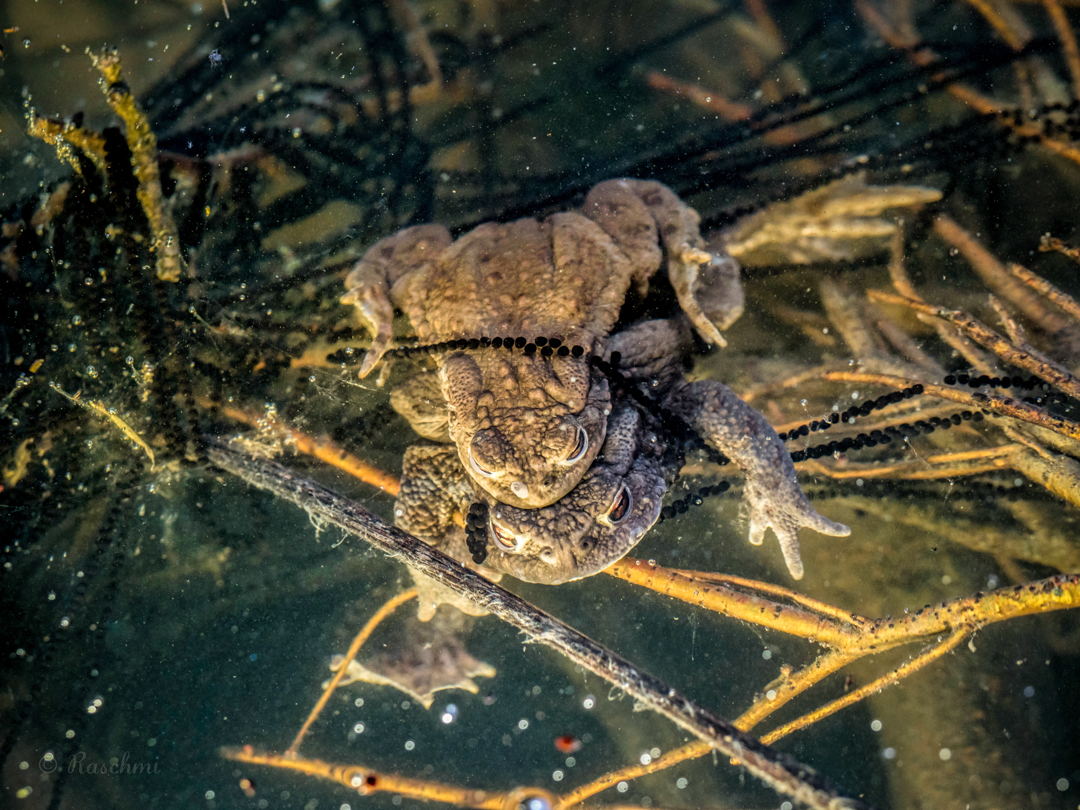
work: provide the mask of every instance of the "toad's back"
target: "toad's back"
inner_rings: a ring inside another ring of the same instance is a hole
[[[559,213],[542,221],[523,219],[507,224],[487,223],[464,235],[411,279],[404,307],[422,343],[481,336],[500,337],[558,337],[564,341],[577,340],[591,346],[594,338],[607,335],[615,321],[633,275],[631,263],[597,224],[575,213]]]

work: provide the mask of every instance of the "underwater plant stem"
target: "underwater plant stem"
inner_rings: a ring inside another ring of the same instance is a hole
[[[347,672],[349,664],[354,660],[360,649],[381,622],[401,605],[417,596],[417,588],[411,588],[391,598],[373,615],[353,640],[338,669],[297,734],[293,742],[285,752],[285,756],[294,756],[308,730],[326,705],[339,683]]]
[[[136,193],[149,223],[152,234],[152,248],[155,255],[157,278],[163,281],[178,282],[184,269],[178,232],[172,218],[166,211],[158,166],[157,140],[144,112],[123,80],[119,54],[114,50],[97,55],[90,54],[92,62],[102,76],[101,82],[108,104],[124,122],[126,140],[131,156],[131,166],[138,183]]]
[[[1039,252],[1058,252],[1075,261],[1080,261],[1080,248],[1068,244],[1060,239],[1053,237],[1048,234],[1044,234],[1040,241]]]
[[[976,409],[983,409],[1041,426],[1075,439],[1080,439],[1080,424],[1054,415],[1043,409],[1019,400],[993,393],[973,393],[941,385],[922,383],[925,394],[960,403]],[[825,380],[843,382],[875,383],[900,390],[916,385],[915,381],[888,375],[853,372],[828,372],[823,375]]]
[[[1076,300],[1025,267],[1013,262],[1009,267],[1010,273],[1015,277],[1045,297],[1076,320],[1080,322],[1080,304]]]
[[[495,792],[465,788],[403,777],[373,770],[362,765],[349,765],[330,763],[319,760],[257,751],[249,746],[239,747],[223,747],[218,751],[225,759],[289,770],[334,781],[351,790],[357,790],[363,795],[386,791],[414,799],[440,802],[484,810],[505,810],[512,794],[508,792]]]
[[[982,114],[996,116],[1001,124],[1020,136],[1037,141],[1043,147],[1075,163],[1080,163],[1080,150],[1068,143],[1048,137],[1036,123],[1014,123],[1010,117],[999,115],[1007,106],[984,96],[969,86],[958,82],[945,83],[945,90],[955,98]],[[885,18],[869,0],[855,0],[856,11],[873,30],[892,47],[905,51],[910,61],[917,66],[927,68],[940,60],[933,50],[920,44],[918,37],[913,34],[900,34],[887,22]],[[947,77],[940,73],[933,76],[934,81],[946,81]]]
[[[1009,18],[997,4],[992,4],[984,0],[968,0],[969,4],[973,6],[1002,37],[1013,49],[1019,51],[1023,49],[1031,37],[1030,31],[1020,28],[1019,20]]]
[[[911,674],[931,663],[957,647],[972,632],[967,629],[961,629],[954,632],[945,640],[932,647],[920,655],[860,688],[852,690],[843,696],[775,729],[764,736],[762,740],[771,743],[789,734],[807,727],[889,686],[894,685]]]
[[[929,325],[936,331],[941,339],[967,361],[971,367],[978,370],[980,374],[994,376],[996,370],[989,357],[975,347],[973,343],[963,336],[956,327],[935,317],[932,317],[920,312],[916,316],[920,321]]]
[[[772,698],[764,694],[734,722],[737,727],[746,731],[800,694],[849,663],[847,656],[833,650],[819,657],[810,665],[794,675],[785,675],[777,684]],[[682,762],[705,756],[712,748],[702,740],[695,740],[666,753],[645,765],[633,765],[608,773],[562,797],[564,808],[580,802],[624,780],[634,779],[672,767]]]
[[[299,430],[279,420],[274,420],[267,425],[266,415],[215,403],[205,398],[200,400],[200,404],[208,408],[218,406],[221,413],[233,420],[260,429],[267,428],[272,431],[284,433],[300,452],[314,457],[353,476],[358,479],[395,497],[400,489],[400,482],[398,478],[366,462],[345,450],[328,437],[316,437]]]
[[[796,607],[773,602],[765,598],[737,591],[721,583],[710,584],[680,572],[667,569],[638,560],[623,559],[605,569],[605,573],[631,583],[746,622],[763,625],[789,634],[835,647],[843,646],[855,634],[855,628],[843,621]]]
[[[1035,293],[1021,284],[989,250],[974,236],[945,214],[938,214],[933,221],[933,230],[942,239],[960,252],[982,280],[992,291],[1014,304],[1024,315],[1051,333],[1059,332],[1070,324],[1056,313],[1049,310]]]
[[[996,332],[966,312],[936,307],[878,291],[871,290],[867,293],[870,298],[884,303],[899,304],[945,320],[951,323],[967,336],[991,351],[1007,363],[1026,370],[1080,401],[1080,380],[1065,368],[1054,362],[1016,346]]]
[[[857,478],[904,480],[936,480],[1015,468],[1014,461],[1017,455],[1023,448],[1016,443],[980,450],[938,454],[913,460],[884,464],[858,464],[850,463],[839,469],[812,459],[797,463],[796,468],[837,480],[848,480]]]
[[[627,660],[417,538],[387,524],[360,506],[270,460],[255,458],[207,436],[207,455],[212,463],[253,485],[301,507],[310,514],[353,534],[424,575],[431,577],[517,628],[531,640],[551,648],[624,691],[645,708],[658,712],[727,756],[740,760],[745,768],[775,790],[820,810],[866,807],[865,803],[842,797],[814,771],[761,744],[751,736],[689,700],[667,684],[641,670]]]
[[[857,626],[867,626],[872,622],[866,618],[805,595],[786,587],[742,577],[719,573],[669,569],[674,572],[690,578],[713,582],[720,582],[788,599],[814,612]]]
[[[902,645],[949,633],[949,637],[910,661],[862,687],[770,732],[762,739],[769,742],[806,727],[884,688],[895,684],[946,654],[979,629],[990,624],[1026,615],[1080,607],[1080,574],[1063,574],[1048,579],[962,598],[927,607],[896,620],[886,617],[859,628],[850,640],[826,652],[798,672],[786,672],[761,695],[733,723],[745,732],[799,695],[859,658],[880,653]],[[706,754],[710,748],[699,740],[670,751],[645,766],[632,766],[613,772],[577,789],[565,797],[568,804],[580,801],[623,779],[636,778]],[[767,610],[738,618],[788,633],[787,622]],[[671,591],[653,588],[675,596]]]

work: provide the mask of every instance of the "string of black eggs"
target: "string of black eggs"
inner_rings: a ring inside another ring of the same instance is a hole
[[[472,556],[473,562],[479,565],[484,563],[488,555],[487,547],[488,529],[488,505],[482,502],[473,502],[466,517],[466,545]]]
[[[581,357],[587,352],[581,345],[565,346],[559,338],[536,337],[531,341],[524,337],[497,337],[465,338],[409,347],[399,347],[389,351],[388,355],[403,357],[440,353],[448,351],[477,350],[483,348],[505,349],[510,350],[517,349],[527,356],[539,353],[542,357],[565,356]]]
[[[947,430],[966,421],[980,422],[993,412],[983,410],[963,410],[949,416],[937,417],[900,424],[792,452],[792,459],[796,462],[824,457],[837,453],[889,444],[893,439],[902,440],[932,433],[938,429]],[[786,441],[827,429],[838,423],[851,424],[858,418],[867,416],[874,411],[923,393],[924,389],[920,383],[911,387],[882,396],[875,400],[868,400],[841,413],[833,413],[827,418],[810,422],[778,436]],[[945,385],[962,385],[974,388],[1013,388],[1031,391],[1041,386],[1044,392],[1038,397],[1021,397],[1022,401],[1033,404],[1068,401],[1068,397],[1049,390],[1049,386],[1036,377],[994,377],[960,374],[945,376]]]

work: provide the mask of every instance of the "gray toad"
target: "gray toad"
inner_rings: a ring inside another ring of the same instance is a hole
[[[396,525],[446,551],[459,560],[469,560],[464,531],[453,522],[454,513],[467,514],[471,503],[479,499],[487,503],[490,549],[484,566],[529,582],[557,584],[597,574],[629,552],[657,520],[667,487],[677,474],[679,458],[646,426],[647,418],[629,402],[615,403],[602,449],[578,485],[553,505],[534,509],[522,509],[497,502],[469,481],[452,445],[414,445],[405,454],[401,486],[396,505]]]
[[[719,331],[741,314],[741,295],[730,297],[731,285],[712,282],[730,278],[737,270],[732,259],[702,251],[697,214],[658,182],[613,179],[591,189],[580,212],[555,213],[543,220],[524,219],[506,224],[486,223],[454,241],[444,226],[418,225],[375,243],[348,276],[343,301],[354,305],[374,339],[360,372],[366,376],[391,346],[394,306],[406,313],[422,345],[469,339],[514,337],[558,339],[564,347],[580,346],[588,353],[604,354],[606,338],[632,285],[643,295],[650,279],[666,258],[669,278],[688,317],[706,341],[724,343]],[[524,509],[550,505],[578,484],[604,442],[610,399],[606,380],[592,372],[585,357],[467,350],[446,350],[436,354],[441,395],[449,411],[448,431],[468,477],[499,501]]]
[[[464,532],[452,523],[454,510],[464,514],[473,500],[484,500],[489,506],[490,567],[525,580],[554,584],[595,574],[625,555],[657,518],[662,496],[677,473],[688,428],[728,456],[746,474],[745,501],[751,544],[760,544],[768,527],[776,533],[790,574],[797,580],[804,575],[798,545],[798,528],[806,526],[826,535],[847,536],[849,528],[818,515],[799,487],[791,458],[783,443],[761,415],[717,381],[685,381],[682,363],[690,347],[690,330],[683,315],[669,320],[647,321],[611,336],[610,346],[621,355],[606,440],[592,467],[574,489],[552,506],[526,510],[498,502],[467,477],[455,451],[448,445],[414,446],[407,452],[396,511],[398,525],[439,546],[459,559],[467,559]],[[394,405],[429,439],[446,441],[448,414],[441,406],[431,380],[421,377],[395,393]],[[651,400],[628,395],[634,386],[650,392]]]

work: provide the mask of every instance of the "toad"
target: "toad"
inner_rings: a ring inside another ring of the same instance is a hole
[[[649,417],[629,402],[615,402],[603,448],[576,487],[554,504],[536,509],[523,509],[500,503],[470,482],[452,445],[418,444],[406,451],[403,467],[402,485],[395,508],[396,525],[437,546],[461,561],[467,561],[465,532],[453,522],[453,513],[468,514],[471,504],[479,500],[487,505],[486,527],[490,547],[484,567],[530,582],[557,584],[597,574],[629,552],[657,520],[665,491],[677,473],[681,458],[667,442],[659,442],[655,431],[648,428]],[[436,600],[422,598],[421,610],[432,609]]]
[[[396,510],[397,525],[465,560],[465,533],[451,521],[455,510],[465,515],[471,502],[480,498],[488,504],[487,534],[493,549],[486,564],[493,569],[529,581],[554,584],[595,574],[628,553],[659,516],[660,500],[676,476],[686,439],[696,434],[731,459],[746,475],[744,498],[751,544],[761,545],[768,527],[777,535],[789,574],[796,580],[803,576],[797,533],[802,526],[830,536],[846,536],[851,530],[816,513],[798,485],[790,454],[764,417],[716,380],[686,381],[682,366],[691,346],[690,327],[684,315],[670,319],[647,321],[610,336],[613,364],[595,357],[592,364],[617,390],[604,447],[580,483],[555,504],[540,509],[523,509],[494,500],[468,477],[453,447],[437,444],[413,447],[407,452]],[[394,404],[422,434],[437,441],[448,437],[448,412],[442,410],[432,381],[420,379],[395,393]]]
[[[657,182],[623,179],[603,182],[590,190],[580,211],[555,213],[546,218],[483,224],[454,241],[445,227],[431,224],[408,228],[373,245],[349,274],[344,302],[353,305],[374,339],[359,374],[367,376],[391,346],[394,307],[405,312],[421,344],[433,346],[441,396],[449,412],[448,430],[467,476],[498,501],[520,508],[547,507],[569,492],[591,466],[605,438],[610,399],[606,380],[589,367],[588,356],[605,352],[605,342],[631,286],[644,296],[650,278],[666,260],[668,275],[683,310],[705,341],[723,344],[721,333],[742,311],[741,290],[723,282],[738,271],[730,257],[702,251],[698,215],[667,188]],[[484,345],[518,339],[518,352],[485,351]]]

